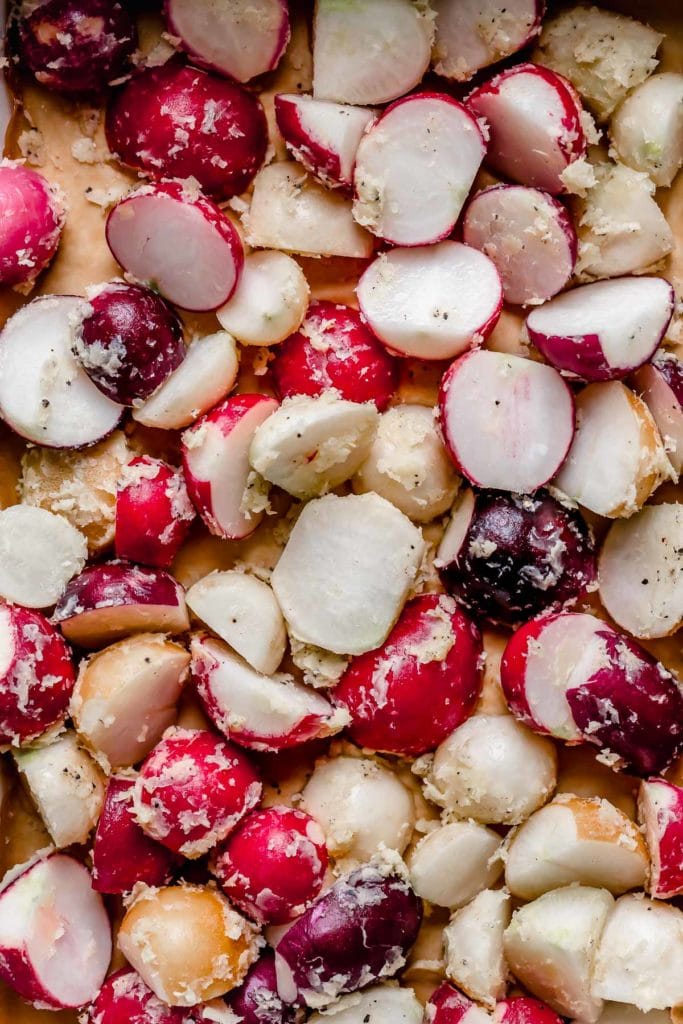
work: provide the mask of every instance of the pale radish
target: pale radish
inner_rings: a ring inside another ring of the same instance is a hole
[[[0,250],[0,281],[3,285],[24,286],[32,283],[51,261],[58,247],[66,215],[63,200],[59,189],[36,171],[17,162],[2,159],[0,163],[0,200],[6,219],[2,246]]]
[[[215,313],[222,327],[244,345],[268,346],[281,342],[299,328],[305,314],[310,294],[310,289],[303,272],[295,260],[284,253],[271,250],[251,253],[246,256],[242,273],[237,287],[229,302]]]
[[[358,1020],[371,1022],[375,1024],[421,1024],[423,1017],[423,1008],[412,990],[406,987],[402,988],[394,985],[377,985],[366,989],[359,994],[352,994],[341,998],[334,1006],[334,1015],[336,1024],[356,1024]],[[329,1017],[328,1013],[314,1013],[309,1019],[311,1024],[328,1024]]]
[[[115,548],[117,557],[161,568],[169,567],[185,539],[196,514],[188,495],[182,473],[160,460],[147,456],[135,457],[123,470],[117,488],[115,518]]]
[[[652,362],[640,368],[632,378],[632,384],[636,393],[640,395],[650,410],[662,438],[667,456],[675,471],[680,475],[683,470],[683,362],[672,353],[660,352]]]
[[[421,839],[411,852],[407,860],[412,885],[418,895],[438,906],[455,909],[465,906],[480,892],[494,885],[504,870],[500,857],[501,837],[490,829],[471,821],[448,823],[436,828]]]
[[[61,597],[70,580],[82,569],[87,559],[87,542],[83,534],[62,517],[46,510],[25,505],[13,505],[0,511],[0,596],[29,608],[46,608],[55,604]]]
[[[641,782],[638,801],[638,816],[643,828],[651,861],[648,890],[654,898],[665,900],[683,893],[683,788],[660,778],[652,778]]]
[[[630,167],[648,174],[658,187],[669,187],[683,163],[683,74],[673,71],[655,75],[634,89],[613,115],[610,125],[610,135],[614,146],[621,160]]]
[[[458,81],[468,81],[479,70],[510,56],[530,43],[540,31],[545,4],[542,0],[463,0],[454,5],[447,0],[433,0],[432,7],[436,14],[436,32],[432,56],[433,67],[437,74]]]
[[[431,1024],[490,1024],[491,1018],[489,1013],[447,982],[443,982],[434,992],[425,1007],[425,1020]]]
[[[467,905],[454,913],[443,934],[446,965],[445,970],[446,977],[474,999],[492,1009],[498,1000],[504,996],[507,988],[507,970],[503,950],[503,934],[511,919],[512,909],[509,894],[504,890],[485,889],[481,892]]]

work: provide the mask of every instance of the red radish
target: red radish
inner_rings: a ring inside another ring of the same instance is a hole
[[[669,899],[683,893],[683,789],[663,779],[652,778],[641,783],[638,803],[639,819],[644,829],[651,862],[648,890],[655,899]]]
[[[490,1024],[490,1015],[483,1009],[448,982],[443,982],[434,992],[426,1006],[425,1019],[430,1024]]]
[[[423,1008],[411,987],[402,987],[389,983],[372,986],[358,993],[352,993],[339,999],[334,1005],[334,1013],[337,1019],[337,1024],[354,1024],[367,1021],[373,1024],[423,1024]],[[329,1013],[325,1010],[313,1014],[309,1019],[309,1024],[328,1024]]]
[[[286,807],[272,807],[249,815],[214,855],[212,869],[226,895],[237,908],[261,924],[282,924],[299,917],[320,892],[327,867],[328,856],[323,833],[317,822],[307,813]]]
[[[262,346],[274,345],[282,341],[299,328],[305,314],[310,294],[310,289],[301,267],[293,258],[282,252],[271,250],[250,253],[246,257],[239,283],[230,301],[215,313],[222,327],[243,344]]]
[[[150,631],[182,633],[190,627],[182,588],[172,576],[160,569],[144,568],[116,561],[88,567],[69,583],[56,606],[53,619],[59,626],[67,640],[87,649],[97,648],[132,633]]]
[[[523,996],[516,996],[499,1002],[496,1006],[493,1018],[494,1024],[562,1024],[561,1018],[549,1007],[538,1000]]]
[[[259,394],[245,394],[229,398],[214,408],[183,434],[183,469],[189,494],[202,519],[213,534],[226,539],[240,539],[254,532],[262,517],[264,505],[250,501],[250,497],[259,498],[251,472],[248,458],[249,448],[256,430],[279,406],[273,398]]]
[[[359,144],[364,133],[376,117],[375,112],[367,108],[347,105],[316,99],[310,95],[298,94],[276,94],[274,102],[277,125],[292,155],[324,185],[333,188],[340,187],[349,193],[353,190],[353,170]]]
[[[92,890],[90,874],[82,864],[65,854],[43,854],[7,873],[0,886],[0,977],[25,1000],[42,1009],[77,1008],[91,1001],[100,989],[109,965],[112,947],[110,924],[101,897]]]
[[[134,817],[145,833],[171,850],[192,859],[201,856],[226,837],[246,814],[259,803],[262,789],[258,776],[245,754],[208,731],[173,728],[168,730],[144,762],[136,779],[133,799]]]
[[[616,112],[610,123],[610,137],[621,160],[630,167],[648,174],[658,187],[670,187],[683,162],[683,75],[679,72],[671,71],[652,76],[632,91]]]
[[[577,252],[577,237],[571,218],[560,202],[542,190],[513,185],[494,185],[477,193],[467,206],[462,225],[462,236],[465,243],[485,253],[494,263],[500,275],[505,301],[515,304],[537,304],[554,296],[567,284],[573,274]]]
[[[62,196],[59,189],[36,171],[17,162],[2,159],[0,163],[0,203],[5,221],[2,248],[0,252],[0,282],[4,285],[24,285],[33,281],[51,261],[58,247],[66,215]]]
[[[492,261],[482,253],[458,242],[447,241],[424,247],[394,249],[377,257],[364,272],[357,286],[357,296],[362,313],[375,335],[395,354],[430,360],[452,359],[471,346],[480,344],[492,331],[500,316],[503,298],[500,277]]]
[[[469,903],[455,912],[443,933],[446,976],[470,996],[491,1009],[495,1007],[496,1001],[506,995],[508,972],[503,951],[504,932],[511,919],[512,909],[510,895],[503,889],[484,889]]]
[[[584,155],[587,143],[581,119],[582,109],[578,95],[569,81],[549,68],[530,63],[522,63],[502,72],[474,90],[465,102],[476,117],[485,119],[491,129],[486,161],[493,169],[519,183],[544,189],[554,195],[566,191],[562,175],[569,165]]]
[[[42,3],[26,5],[31,12],[20,16],[18,23],[19,54],[22,66],[34,74],[39,83],[66,95],[84,96],[101,93],[107,86],[129,71],[131,57],[137,45],[136,26],[123,4],[108,0],[48,0]]]
[[[300,1016],[299,1010],[295,1007],[285,1005],[277,993],[277,982],[273,951],[266,949],[248,973],[241,987],[228,994],[226,1001],[229,1007],[244,1024],[296,1024]]]
[[[193,63],[225,75],[239,82],[246,82],[255,77],[276,68],[288,44],[290,37],[289,11],[286,0],[257,0],[246,7],[232,4],[217,7],[209,0],[165,0],[164,13],[168,32],[179,39],[180,44]]]
[[[465,906],[482,891],[494,885],[502,873],[503,867],[500,857],[501,837],[494,831],[472,821],[455,821],[434,828],[423,837],[412,850],[408,860],[411,882],[417,894],[435,905],[455,909]]]
[[[478,486],[524,494],[535,491],[553,477],[567,455],[574,433],[574,405],[571,392],[559,373],[552,367],[517,356],[491,351],[476,351],[467,354],[451,365],[441,383],[439,403],[440,422],[446,444],[459,469],[470,481]]]
[[[6,323],[0,334],[0,415],[14,431],[33,443],[58,448],[76,448],[91,444],[110,434],[120,420],[122,408],[102,394],[79,364],[73,354],[75,326],[88,308],[84,300],[73,296],[54,295],[37,298],[19,310]]]
[[[545,8],[544,0],[461,0],[456,5],[447,0],[433,0],[432,7],[436,14],[436,33],[432,57],[433,67],[437,74],[458,81],[468,81],[478,71],[515,53],[524,47],[539,33]]]
[[[588,380],[607,380],[621,378],[651,358],[663,338],[674,311],[674,293],[670,284],[660,277],[625,277],[598,282],[573,289],[532,311],[527,317],[526,328],[530,339],[549,361],[559,369]]]
[[[183,1008],[169,1006],[161,1001],[144,982],[138,973],[127,966],[110,975],[89,1007],[83,1019],[83,1024],[160,1024],[188,1024],[187,1011]]]
[[[184,309],[200,312],[214,310],[228,301],[238,282],[244,258],[242,243],[238,231],[219,208],[197,190],[182,182],[164,181],[153,185],[143,185],[126,196],[110,211],[106,226],[106,239],[114,258],[138,280],[152,283],[166,299]]]
[[[409,602],[382,647],[353,660],[334,693],[334,699],[351,713],[350,736],[359,747],[413,757],[432,750],[471,714],[480,690],[479,662],[481,641],[478,629],[456,608],[454,600],[444,595],[424,595]]]
[[[354,218],[362,225],[384,240],[395,245],[416,246],[441,241],[452,232],[486,151],[486,142],[476,119],[462,104],[443,93],[424,92],[397,101],[368,129],[359,143],[354,170],[355,201]]]
[[[190,501],[182,472],[174,469],[162,461],[148,456],[141,456],[132,460],[124,470],[119,482],[116,499],[116,524],[115,547],[116,557],[168,569],[181,546],[195,517],[195,509]]]
[[[94,838],[92,853],[93,870],[92,875],[92,887],[99,892],[117,894],[130,892],[139,883],[155,887],[164,885],[170,881],[177,862],[175,856],[165,847],[148,837],[136,822],[133,815],[133,790],[136,779],[125,776],[113,776],[108,783],[104,805]]]
[[[75,673],[69,649],[59,632],[40,613],[12,604],[0,604],[0,743],[18,746],[36,739],[65,720],[75,680]]]
[[[338,391],[343,398],[359,403],[372,401],[381,412],[387,407],[398,385],[398,371],[397,364],[375,337],[358,312],[351,307],[323,300],[315,300],[311,304],[299,330],[293,334],[278,348],[271,369],[278,394],[282,399],[300,394],[315,396],[331,389]]]
[[[87,542],[85,537],[63,517],[43,509],[24,505],[14,505],[0,511],[0,598],[31,608],[47,608],[59,600],[69,582],[83,567],[87,559]]]
[[[648,407],[663,440],[667,456],[675,471],[680,475],[683,470],[683,362],[672,353],[660,352],[652,362],[642,367],[633,377],[634,390],[642,397]]]

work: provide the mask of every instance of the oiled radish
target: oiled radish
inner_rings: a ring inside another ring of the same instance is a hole
[[[672,353],[660,352],[652,362],[640,368],[632,379],[632,385],[647,405],[651,413],[663,440],[667,456],[678,475],[683,471],[683,362]]]
[[[683,74],[672,71],[655,75],[634,89],[614,114],[610,126],[610,136],[622,161],[636,170],[646,172],[658,187],[669,187],[683,162]]]
[[[510,922],[512,910],[510,895],[504,890],[484,889],[471,902],[453,914],[449,924],[443,931],[446,963],[445,971],[446,977],[473,998],[493,1010],[497,999],[505,995],[507,984],[507,969],[503,949],[504,931]]]
[[[87,541],[83,534],[62,517],[44,509],[19,504],[0,510],[0,596],[9,601],[31,608],[47,608],[59,600],[69,582],[83,567],[87,559]]]
[[[432,7],[436,13],[436,31],[432,59],[433,67],[437,74],[458,81],[467,81],[479,70],[513,54],[528,44],[539,33],[545,6],[544,0],[458,0],[457,4],[448,0],[432,0]]]
[[[648,890],[655,899],[667,899],[680,895],[683,890],[683,788],[661,778],[652,778],[641,782],[638,801],[638,816],[643,828],[651,862]]]
[[[30,285],[50,262],[58,247],[65,218],[64,203],[59,189],[36,171],[17,162],[2,160],[0,164],[0,197],[6,220],[2,246],[0,250],[0,281],[4,285]]]

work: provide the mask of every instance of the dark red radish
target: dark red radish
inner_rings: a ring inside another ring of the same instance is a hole
[[[463,475],[478,486],[524,494],[535,491],[553,477],[567,455],[574,433],[574,405],[571,392],[557,370],[549,366],[514,355],[482,350],[468,353],[452,364],[442,380],[439,401],[440,422],[446,445]]]
[[[587,142],[581,120],[582,108],[578,95],[569,81],[549,68],[530,63],[522,63],[502,72],[474,90],[466,100],[467,106],[476,117],[484,119],[489,127],[490,135],[486,161],[495,171],[522,184],[544,189],[554,195],[567,191],[561,176],[569,165],[585,154]]]
[[[134,22],[123,4],[106,0],[49,0],[26,5],[30,10],[18,18],[18,41],[21,66],[31,72],[39,83],[57,92],[72,96],[98,95],[131,69],[130,60],[137,46],[137,34]]]
[[[81,571],[87,560],[88,550],[86,537],[64,517],[41,508],[20,504],[0,510],[0,598],[31,608],[48,608],[59,600],[71,578]]]
[[[437,561],[446,589],[478,619],[483,618],[495,623],[514,625],[548,610],[558,610],[573,603],[594,584],[597,573],[592,539],[584,520],[578,512],[564,506],[543,491],[533,496],[510,495],[484,491],[473,494],[470,500],[461,496],[437,554]]]
[[[351,713],[350,737],[359,747],[408,756],[416,756],[434,749],[472,713],[481,689],[479,662],[482,648],[479,630],[457,608],[452,598],[431,594],[416,598],[407,605],[382,647],[353,659],[333,694],[335,700]]]
[[[428,360],[452,359],[470,347],[481,344],[495,327],[502,309],[503,295],[500,277],[492,261],[478,250],[454,241],[445,241],[435,245],[391,250],[379,256],[370,264],[361,277],[356,290],[361,311],[373,332],[394,354]]]
[[[31,284],[51,261],[58,247],[66,217],[62,194],[58,188],[36,171],[17,162],[3,159],[0,163],[0,206],[3,211],[3,237],[0,249],[0,283],[13,286]]]
[[[180,1007],[171,1007],[160,1000],[145,983],[137,972],[127,966],[120,969],[109,976],[82,1018],[83,1024],[189,1024],[187,1009]]]
[[[263,515],[264,505],[257,499],[264,498],[256,486],[249,463],[248,452],[256,429],[278,408],[278,402],[263,394],[245,394],[231,397],[210,411],[183,434],[183,469],[189,494],[202,519],[213,534],[226,539],[240,539],[249,535],[256,529]]]
[[[42,1009],[78,1008],[95,998],[104,980],[110,962],[112,943],[110,923],[100,895],[92,890],[90,873],[82,864],[68,856],[57,853],[45,855],[44,851],[32,860],[9,871],[0,885],[0,978],[29,1003]]]
[[[349,193],[353,190],[353,171],[358,147],[364,132],[376,118],[376,113],[368,108],[353,106],[315,99],[308,94],[276,94],[274,102],[275,114],[278,128],[292,156],[317,178],[322,184],[332,188],[340,187]]]
[[[652,362],[640,368],[634,376],[632,382],[635,390],[642,398],[648,407],[663,440],[667,456],[675,471],[680,475],[683,470],[683,362],[672,353],[660,352]]]
[[[150,632],[184,633],[190,626],[182,587],[173,577],[160,569],[138,566],[119,561],[88,566],[68,584],[56,606],[53,618],[69,641],[87,649],[97,648],[133,633]]]
[[[328,853],[321,827],[308,813],[288,807],[273,807],[249,814],[233,833],[215,852],[212,863],[212,870],[230,902],[248,916],[261,924],[282,924],[299,917],[320,892],[328,863]]]
[[[122,415],[122,408],[103,394],[90,379],[73,354],[76,325],[88,309],[85,300],[74,296],[52,295],[38,298],[21,308],[6,323],[0,334],[0,415],[15,432],[35,444],[58,448],[77,448],[93,444],[113,431]]]
[[[562,1019],[550,1007],[538,1000],[524,996],[516,996],[498,1002],[493,1015],[493,1024],[562,1024]]]
[[[359,144],[354,169],[354,216],[357,222],[385,241],[395,245],[416,246],[436,243],[451,234],[486,152],[486,141],[476,118],[458,101],[443,93],[423,92],[400,100],[390,106],[365,133]]]
[[[290,24],[287,0],[250,0],[249,5],[237,4],[217,5],[211,0],[164,0],[164,15],[168,32],[179,40],[180,45],[194,64],[217,72],[242,83],[276,68],[290,40]]]
[[[495,265],[500,275],[505,301],[521,305],[535,305],[552,297],[564,288],[573,274],[577,253],[577,237],[571,218],[560,202],[543,190],[513,185],[494,185],[477,193],[467,206],[462,223],[462,236],[465,243],[485,253]]]
[[[590,381],[621,379],[650,359],[662,341],[674,311],[674,293],[670,284],[661,277],[624,277],[601,281],[570,290],[530,312],[526,321],[528,337],[552,365],[565,372]]]
[[[257,773],[244,753],[207,730],[194,730],[171,728],[143,762],[135,784],[133,796],[133,812],[136,820],[146,834],[172,851],[191,859],[198,858],[225,839],[243,817],[260,802],[262,787]]]
[[[432,66],[437,74],[456,81],[468,81],[478,71],[515,53],[527,45],[540,31],[545,5],[544,0],[459,0],[455,4],[447,0],[432,0],[432,8],[436,14],[436,32],[432,56]]]
[[[490,1015],[480,1006],[448,982],[444,981],[433,993],[429,1000],[425,1009],[425,1021],[431,1024],[490,1024]]]
[[[230,81],[172,59],[161,66],[145,68],[135,74],[113,98],[107,111],[106,134],[110,150],[125,164],[154,178],[194,179],[206,193],[217,199],[224,199],[243,192],[250,183],[264,160],[267,143],[267,127],[264,111],[257,97]]]
[[[189,497],[182,472],[157,459],[146,455],[132,460],[125,468],[117,489],[116,504],[115,550],[118,558],[162,568],[169,567],[186,537],[196,513]]]
[[[169,302],[191,311],[211,311],[227,303],[237,284],[244,260],[242,243],[237,229],[218,207],[193,187],[178,181],[165,181],[152,185],[144,185],[127,195],[110,211],[106,225],[106,240],[115,259],[138,280],[152,284]]]
[[[135,820],[133,813],[133,790],[135,783],[134,777],[120,775],[111,777],[108,784],[102,813],[95,833],[92,851],[92,886],[96,891],[111,894],[121,894],[131,892],[138,883],[154,887],[165,885],[170,881],[179,861],[171,851],[145,834]]]
[[[638,817],[644,831],[650,858],[650,870],[648,890],[653,897],[659,899],[669,899],[683,893],[683,788],[661,778],[651,778],[641,782],[638,801]]]
[[[296,1024],[300,1019],[300,1010],[293,1006],[285,1004],[278,994],[274,955],[271,950],[266,949],[250,970],[241,986],[228,994],[226,1001],[228,1006],[244,1024]]]

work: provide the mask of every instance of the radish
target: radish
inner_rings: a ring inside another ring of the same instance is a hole
[[[486,142],[476,119],[462,104],[443,93],[424,92],[397,101],[366,131],[358,147],[354,171],[355,200],[354,215],[356,221],[384,240],[395,245],[418,246],[441,241],[452,232],[486,151]]]
[[[315,396],[329,390],[336,390],[343,398],[357,403],[374,402],[380,412],[386,409],[398,385],[398,369],[396,363],[377,340],[359,313],[351,307],[323,300],[315,300],[310,305],[299,330],[288,338],[277,350],[271,369],[276,389],[281,399],[300,394]]]
[[[431,1024],[490,1024],[491,1019],[489,1014],[466,996],[447,982],[443,982],[433,993],[425,1008],[425,1021]]]
[[[610,124],[610,133],[613,144],[621,160],[630,167],[648,174],[658,187],[670,187],[683,162],[683,74],[674,71],[655,75],[634,89],[615,112]]]
[[[419,83],[429,64],[433,34],[432,13],[409,0],[361,0],[350,8],[331,0],[319,0],[315,8],[313,60],[314,73],[313,90],[315,98],[353,104],[383,104],[408,92]]]
[[[18,746],[36,739],[50,730],[59,728],[67,713],[70,696],[74,686],[75,674],[70,652],[60,633],[39,613],[17,605],[2,603],[0,609],[0,743]]]
[[[532,492],[543,485],[557,472],[569,450],[574,432],[574,406],[571,392],[557,371],[551,367],[517,356],[491,351],[476,351],[467,354],[452,365],[441,382],[439,405],[440,422],[446,444],[459,469],[471,482],[483,487],[522,493]]]
[[[652,363],[642,366],[633,377],[633,387],[640,394],[651,412],[664,443],[667,456],[675,471],[680,475],[683,470],[683,362],[672,353],[659,352]]]
[[[532,311],[527,317],[526,327],[529,338],[550,362],[560,370],[587,380],[607,380],[621,378],[650,359],[663,339],[674,311],[674,293],[669,283],[662,278],[650,277],[627,277],[598,282],[573,289]]]
[[[245,8],[241,5],[216,6],[209,0],[165,0],[164,13],[168,32],[179,39],[180,44],[194,63],[218,72],[239,82],[246,82],[255,77],[276,68],[290,40],[290,21],[286,0],[259,0]]]
[[[15,868],[4,876],[0,890],[0,977],[24,999],[40,1009],[78,1008],[92,1000],[100,988],[109,966],[112,946],[110,924],[101,897],[92,890],[90,875],[84,866],[69,856],[42,852],[32,860]]]
[[[30,608],[45,608],[56,603],[72,578],[81,570],[87,560],[87,543],[85,537],[64,518],[42,509],[23,505],[14,505],[0,511],[0,597]]]
[[[340,999],[334,1006],[335,1024],[355,1024],[359,1021],[367,1021],[373,1024],[421,1024],[423,1017],[423,1009],[412,989],[387,984],[372,986],[359,994],[351,994]],[[315,1013],[309,1018],[310,1024],[328,1024],[329,1014],[324,1011],[319,1013]]]
[[[527,45],[540,32],[545,6],[544,0],[465,0],[453,5],[447,0],[434,0],[432,6],[436,14],[436,33],[432,57],[433,67],[437,74],[456,81],[468,81],[478,71],[515,53]]]
[[[495,1008],[496,1000],[504,997],[507,987],[507,968],[503,952],[503,934],[510,922],[512,911],[509,894],[504,890],[484,889],[468,904],[454,913],[443,933],[446,965],[445,970],[446,977],[457,985],[470,996],[490,1008]]]
[[[116,561],[87,567],[67,585],[55,609],[53,621],[57,623],[67,640],[87,649],[97,648],[133,633],[149,631],[183,633],[190,627],[182,588],[172,576],[162,570],[135,566]]]
[[[249,971],[241,987],[229,993],[226,1000],[229,1010],[233,1011],[243,1024],[296,1024],[300,1019],[300,1011],[295,1006],[287,1006],[278,995],[276,973],[273,952],[266,948]]]
[[[182,472],[176,470],[162,461],[148,456],[142,456],[133,459],[124,469],[120,479],[116,497],[116,523],[115,546],[117,557],[167,569],[185,540],[196,513],[188,495]]]
[[[518,996],[499,1002],[496,1006],[494,1017],[495,1024],[562,1024],[561,1018],[542,1002],[528,997]],[[628,1024],[627,1020],[624,1018],[619,1020],[619,1024]],[[605,1016],[601,1015],[600,1022],[606,1021]],[[616,1019],[612,1024],[617,1024]]]
[[[153,394],[148,400],[132,410],[133,419],[145,425],[159,429],[172,430],[184,428],[225,398],[235,383],[238,373],[238,361],[235,343],[230,334],[220,331],[214,334],[199,338],[191,344],[182,363]]]
[[[599,561],[600,597],[612,618],[636,637],[650,639],[675,634],[683,620],[683,507],[679,502],[645,507],[627,522],[613,524],[604,541]]]
[[[283,553],[272,575],[272,586],[292,634],[299,640],[338,654],[361,654],[376,648],[384,642],[405,603],[425,552],[425,545],[420,531],[398,510],[376,494],[342,496],[330,495],[307,504],[295,524]]]
[[[171,850],[191,859],[200,857],[228,835],[242,818],[260,802],[262,786],[254,769],[244,753],[208,731],[171,728],[146,758],[136,779],[133,799],[134,817],[145,833]]]
[[[157,998],[136,972],[128,967],[124,967],[110,975],[105,982],[83,1018],[83,1024],[142,1024],[146,1021],[153,1021],[157,1024],[189,1024],[185,1009],[175,1007],[170,1007]]]
[[[17,162],[2,159],[0,163],[0,202],[5,218],[2,250],[0,254],[0,282],[4,285],[21,286],[31,284],[48,265],[57,250],[66,217],[63,198],[59,189],[36,171]]]
[[[221,325],[243,344],[263,346],[277,344],[298,329],[304,317],[310,294],[310,289],[303,272],[295,260],[284,253],[273,251],[253,252],[246,256],[239,283],[230,301],[218,310],[216,314]]]
[[[482,253],[458,242],[446,241],[439,244],[409,249],[395,249],[376,258],[363,273],[356,289],[361,311],[375,335],[395,354],[430,360],[452,359],[471,346],[480,344],[492,331],[500,316],[503,298],[500,278],[492,261]]]
[[[262,106],[256,96],[237,85],[205,71],[172,60],[162,65],[138,70],[114,97],[108,108],[106,118],[106,135],[109,148],[124,164],[155,178],[194,179],[206,193],[220,200],[244,192],[264,160],[267,142],[267,126]]]
[[[644,830],[651,863],[648,889],[652,896],[658,899],[668,899],[680,895],[683,890],[683,789],[676,785],[663,779],[653,778],[641,782],[638,801],[638,816]]]
[[[324,185],[330,188],[340,188],[349,193],[353,191],[353,170],[359,144],[364,133],[376,118],[376,113],[371,109],[352,106],[316,99],[308,95],[296,93],[292,94],[276,94],[274,102],[275,114],[278,128],[292,156]]]
[[[227,302],[236,287],[243,264],[243,248],[238,231],[222,211],[197,190],[182,182],[165,181],[152,185],[144,185],[131,192],[113,207],[107,218],[106,239],[113,256],[128,272],[141,281],[151,282],[166,299],[184,309],[200,312],[214,310]]]
[[[121,407],[102,394],[80,366],[73,354],[75,325],[88,307],[83,300],[73,296],[46,296],[34,300],[17,311],[6,323],[0,334],[0,415],[12,429],[28,441],[57,448],[76,448],[91,444],[110,433],[118,423],[122,412]]]
[[[494,885],[502,873],[503,865],[498,855],[502,840],[494,831],[471,821],[445,824],[428,833],[414,848],[408,860],[411,882],[416,893],[435,905],[455,909],[465,906],[481,891]]]
[[[494,263],[500,275],[505,301],[521,305],[535,305],[552,297],[564,288],[573,274],[577,252],[577,237],[571,218],[560,202],[542,190],[513,185],[494,185],[477,193],[467,206],[462,223],[462,236],[465,243],[485,253]]]
[[[241,539],[254,531],[261,520],[265,506],[257,500],[264,497],[259,493],[249,465],[249,449],[256,430],[278,407],[276,400],[260,394],[246,394],[230,397],[210,411],[183,434],[183,470],[190,498],[207,526],[214,535],[228,539]]]

